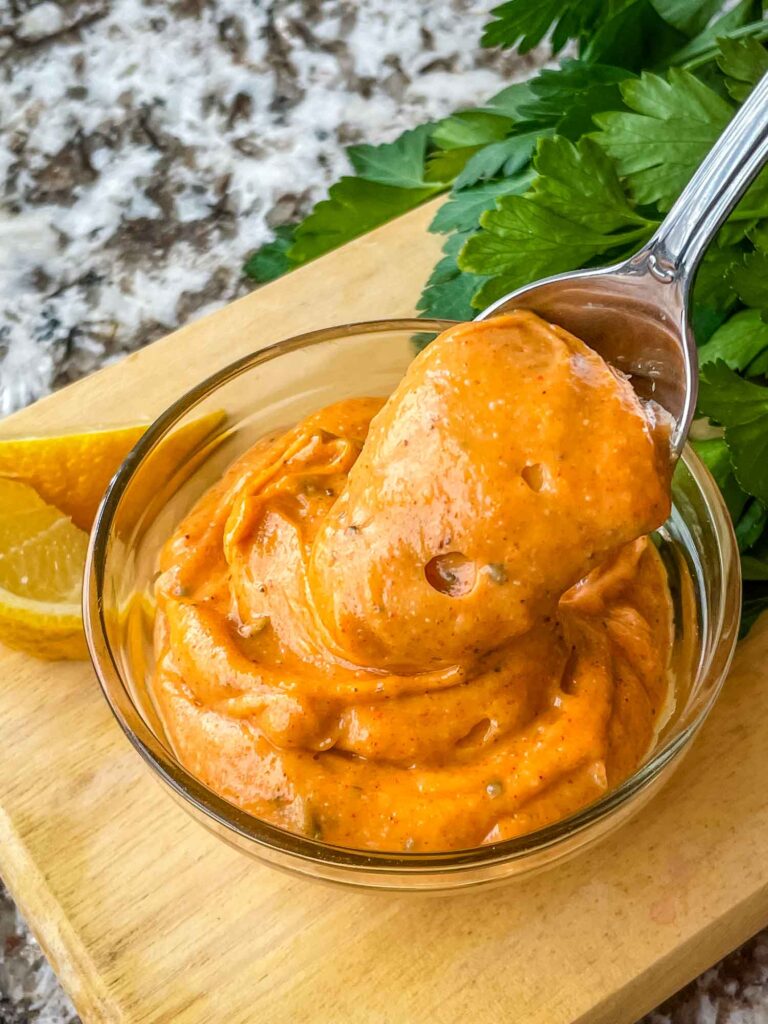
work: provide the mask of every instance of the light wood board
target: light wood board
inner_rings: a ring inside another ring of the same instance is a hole
[[[191,820],[156,783],[113,721],[88,665],[48,664],[0,650],[0,870],[86,1022],[140,1024],[421,1024],[574,1024],[629,1024],[768,921],[768,621],[741,646],[724,694],[679,772],[657,798],[619,832],[560,868],[492,891],[430,898],[347,892],[279,874],[234,852]],[[438,252],[439,241],[424,231],[433,211],[425,207],[3,422],[3,436],[117,423],[153,416],[191,384],[240,355],[282,337],[338,322],[409,314]]]

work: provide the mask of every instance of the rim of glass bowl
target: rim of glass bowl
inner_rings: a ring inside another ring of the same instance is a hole
[[[735,647],[740,603],[740,577],[735,536],[720,492],[706,467],[689,446],[682,456],[702,496],[718,540],[717,552],[720,562],[719,620],[711,625],[714,641],[699,655],[696,680],[715,675],[718,680],[692,718],[668,739],[643,765],[611,792],[573,815],[520,837],[480,847],[442,853],[398,853],[361,850],[334,846],[287,831],[246,813],[209,789],[166,752],[144,721],[118,668],[109,643],[103,611],[105,572],[113,521],[122,496],[139,466],[169,431],[200,402],[237,376],[281,355],[327,341],[386,331],[439,332],[453,325],[456,321],[403,318],[347,324],[305,333],[271,345],[238,360],[210,376],[184,394],[151,424],[127,457],[108,488],[97,513],[88,548],[83,593],[83,618],[90,656],[103,693],[119,725],[137,751],[175,793],[220,826],[279,855],[366,872],[416,875],[436,870],[457,872],[520,860],[551,847],[601,821],[649,785],[684,746],[704,720],[720,690]],[[118,702],[111,691],[116,687],[127,699]]]

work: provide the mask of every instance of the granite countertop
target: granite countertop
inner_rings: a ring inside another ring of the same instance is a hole
[[[240,267],[247,253],[268,238],[271,229],[302,214],[348,166],[342,147],[350,142],[387,140],[405,128],[480,101],[509,82],[527,76],[543,55],[521,58],[480,50],[476,43],[490,2],[483,0],[251,0],[0,0],[0,414],[6,414],[247,291]],[[768,932],[763,932],[646,1019],[645,1024],[768,1024]],[[78,1018],[0,882],[0,1024],[69,1024]]]

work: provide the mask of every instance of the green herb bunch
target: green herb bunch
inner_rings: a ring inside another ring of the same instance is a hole
[[[389,144],[352,146],[347,150],[356,175],[342,178],[300,224],[279,229],[274,240],[249,257],[245,272],[259,282],[270,280],[443,193],[449,193],[429,229],[446,237],[442,257],[424,287],[418,308],[424,316],[467,320],[498,297],[533,280],[559,272],[611,263],[636,250],[649,238],[751,88],[768,69],[768,22],[759,0],[743,0],[728,10],[723,0],[509,0],[494,10],[482,43],[526,52],[549,35],[554,53],[572,40],[577,56],[497,94],[485,105],[409,131]],[[693,320],[701,372],[699,409],[708,439],[693,441],[721,488],[735,525],[745,582],[743,631],[768,604],[768,170],[763,171],[722,229],[701,264],[694,287]]]

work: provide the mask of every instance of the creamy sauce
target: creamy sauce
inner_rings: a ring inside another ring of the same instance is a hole
[[[530,314],[520,313],[450,329],[419,355],[390,399],[354,398],[321,410],[281,435],[263,439],[238,461],[185,519],[163,549],[157,591],[155,703],[179,759],[202,781],[239,807],[285,828],[339,845],[382,850],[432,851],[458,849],[523,834],[591,802],[634,770],[648,749],[667,699],[672,617],[665,571],[647,536],[669,513],[669,462],[664,442],[629,385],[580,341]]]

